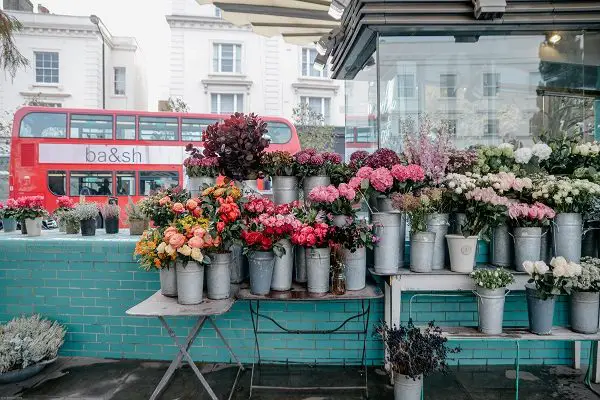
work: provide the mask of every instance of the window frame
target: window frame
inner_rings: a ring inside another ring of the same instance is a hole
[[[35,79],[35,83],[40,84],[55,85],[60,83],[60,53],[57,51],[40,50],[36,50],[33,57],[35,65],[34,69]],[[51,63],[50,68],[43,65],[46,61],[45,56],[49,56],[52,58],[47,61]],[[42,57],[40,61],[42,62],[42,66],[38,68],[38,56]],[[56,68],[51,65],[54,63],[53,56],[56,56]],[[50,80],[46,82],[45,78],[48,74]],[[41,72],[41,80],[39,80],[38,72]],[[54,70],[56,73],[56,80],[54,80]]]
[[[66,170],[50,170],[50,169],[46,171],[46,180],[47,188],[49,193],[55,196],[67,196],[69,191],[68,192],[69,186],[69,178],[68,171]],[[50,174],[51,173],[63,173],[64,175],[64,194],[58,194],[53,191],[50,186],[50,180],[49,182]]]
[[[500,77],[501,77],[499,72],[484,72],[482,75],[482,93],[484,97],[497,97],[500,91]],[[485,78],[493,77],[491,83],[488,78],[488,80]]]
[[[401,73],[396,75],[398,80],[397,88],[398,92],[398,98],[408,99],[412,99],[416,97],[416,77],[414,73]],[[400,77],[411,77],[411,85],[409,86],[400,83],[407,83]],[[410,95],[407,95],[407,90],[410,90]]]
[[[140,171],[131,170],[127,171],[123,170],[115,170],[114,173],[115,179],[114,177],[115,193],[113,196],[122,197],[136,196],[139,191],[138,186],[138,172]],[[126,173],[132,173],[133,175],[133,184],[134,182],[133,189],[134,193],[132,194],[122,195],[118,193],[118,180],[119,174],[123,174]]]
[[[313,68],[315,56],[318,54],[316,48],[306,47],[301,47],[301,76],[305,78],[328,79],[328,68],[326,67],[319,71]],[[313,58],[311,55],[313,51],[315,53]]]
[[[113,95],[118,96],[127,96],[127,71],[126,67],[122,66],[114,66],[113,69]],[[122,93],[119,93],[117,89],[118,83],[122,81]],[[121,71],[123,75],[119,77],[123,79],[118,79],[118,72]]]
[[[136,115],[134,114],[122,115],[116,114],[114,120],[114,136],[115,140],[120,141],[128,141],[137,140],[138,136],[138,119]],[[118,135],[118,130],[119,118],[121,117],[129,117],[133,118],[133,122],[134,136],[133,138],[119,138]]]
[[[69,126],[70,119],[67,112],[38,112],[36,111],[28,113],[21,118],[19,125],[19,138],[29,138],[27,139],[36,138],[42,138],[61,139],[65,139],[68,137],[68,133],[70,129]],[[64,117],[64,126],[62,127],[64,131],[63,135],[59,136],[42,136],[44,135],[36,136],[25,136],[21,134],[24,123],[28,117],[34,115],[53,115],[60,116]]]
[[[210,92],[211,114],[228,115],[237,112],[244,112],[245,102],[245,97],[244,93],[235,92],[237,93]],[[232,113],[223,113],[221,109],[221,96],[228,96],[232,95],[234,102],[233,109]],[[212,106],[213,96],[217,96],[217,110],[214,110]],[[241,96],[242,102],[242,107],[240,110],[238,107],[238,97]]]
[[[446,72],[448,73],[443,73],[439,74],[440,90],[440,97],[447,99],[453,99],[457,98],[457,81],[458,75],[455,73]],[[442,77],[453,77],[454,85],[450,86]]]
[[[68,179],[69,195],[74,196],[99,197],[110,197],[114,196],[115,190],[115,170],[71,170],[69,172]],[[81,194],[81,187],[79,187],[79,193],[73,195],[71,192],[71,182],[73,175],[77,173],[86,173],[99,174],[106,173],[110,174],[110,187],[111,193],[110,195],[102,194]]]
[[[87,114],[73,113],[69,113],[68,124],[68,139],[87,140],[113,140],[115,137],[115,119],[114,115],[110,114]],[[78,137],[73,137],[72,134],[73,118],[78,116],[84,116],[103,117],[110,118],[111,132],[111,137],[82,137],[80,133]]]
[[[300,96],[300,102],[306,104],[310,107],[310,99],[320,99],[321,106],[320,104],[321,111],[319,112],[323,117],[323,121],[324,125],[330,125],[331,113],[331,108],[332,98],[324,96]],[[325,113],[326,108],[328,111],[328,113]],[[328,107],[324,104],[327,103]]]
[[[483,135],[485,137],[498,137],[500,134],[500,120],[497,116],[493,115],[488,115],[485,120],[484,130]],[[493,126],[497,129],[493,132],[490,132],[490,122],[491,122],[494,121],[494,122]]]
[[[212,43],[212,50],[213,56],[211,60],[211,69],[213,73],[218,74],[239,75],[243,74],[243,47],[242,43],[236,42],[231,42],[217,41]],[[232,71],[223,71],[222,66],[223,56],[222,58],[223,51],[222,53],[223,46],[232,46]],[[236,54],[236,49],[239,49],[239,66]],[[215,57],[217,62],[217,67],[215,70]]]

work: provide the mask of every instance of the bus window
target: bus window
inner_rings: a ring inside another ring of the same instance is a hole
[[[51,193],[57,196],[62,196],[66,195],[65,189],[66,187],[66,171],[60,171],[50,170],[47,175],[48,177],[48,187]]]
[[[116,175],[117,189],[117,196],[131,196],[135,195],[135,171],[117,171]]]
[[[121,140],[135,140],[135,116],[116,116],[116,139]]]
[[[162,141],[177,140],[178,124],[177,118],[171,117],[139,117],[139,140],[153,140]]]
[[[271,144],[283,144],[287,143],[291,140],[292,134],[291,128],[287,125],[283,123],[279,122],[270,122],[267,124],[268,134],[271,139]]]
[[[76,196],[80,195],[89,196],[108,196],[112,195],[112,173],[109,171],[74,171],[70,173],[70,196]]]
[[[214,124],[218,120],[206,119],[200,119],[182,118],[182,141],[202,141],[202,133],[206,128],[209,124]]]
[[[150,171],[140,171],[140,195],[148,195],[162,188],[171,188],[179,185],[179,176],[178,172]]]
[[[67,118],[65,113],[44,113],[34,112],[26,115],[21,121],[19,135],[21,137],[61,138],[65,138],[66,134]]]
[[[70,124],[70,138],[97,139],[113,139],[113,117],[108,115],[90,115],[72,114]]]

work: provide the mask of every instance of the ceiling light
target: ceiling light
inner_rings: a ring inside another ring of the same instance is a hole
[[[337,20],[340,20],[343,14],[344,10],[348,5],[349,4],[349,0],[332,0],[328,13],[331,17]]]
[[[313,65],[313,68],[318,71],[323,71],[327,62],[328,58],[328,57],[324,55],[318,54],[315,58]]]
[[[548,42],[553,45],[556,45],[562,38],[562,36],[561,35],[557,33],[552,33],[548,38]]]
[[[325,35],[319,39],[316,43],[315,46],[317,51],[320,55],[324,55],[327,53],[329,41],[327,39],[327,35]]]
[[[340,28],[336,28],[332,30],[327,34],[323,35],[315,44],[316,49],[319,54],[324,56],[329,54],[333,49],[336,44],[342,40],[343,36],[343,32]]]

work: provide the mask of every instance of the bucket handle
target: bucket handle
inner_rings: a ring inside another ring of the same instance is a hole
[[[475,290],[472,290],[472,292],[475,296],[480,297],[482,296]],[[507,296],[510,292],[511,294],[511,290],[509,289],[505,289],[505,296]]]

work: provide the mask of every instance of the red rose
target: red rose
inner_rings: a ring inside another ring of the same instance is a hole
[[[217,223],[217,230],[219,233],[223,232],[223,231],[225,228],[225,223],[221,221],[220,221],[218,222]]]

